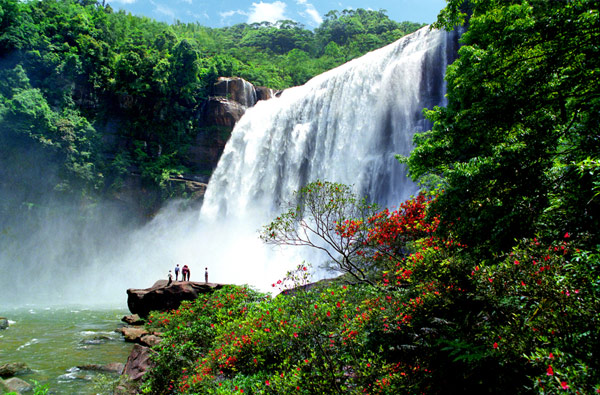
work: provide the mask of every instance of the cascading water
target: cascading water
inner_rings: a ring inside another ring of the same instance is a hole
[[[422,117],[421,108],[444,104],[444,70],[456,55],[458,34],[424,29],[315,78],[303,86],[285,90],[280,97],[264,101],[249,109],[236,126],[209,185],[200,217],[174,203],[163,209],[150,223],[136,229],[104,206],[98,206],[99,213],[93,221],[77,218],[77,208],[69,207],[65,217],[58,207],[29,227],[17,219],[0,234],[0,306],[11,304],[22,305],[30,302],[60,305],[71,303],[125,305],[127,288],[147,288],[159,279],[166,279],[167,272],[177,264],[191,266],[191,280],[203,280],[204,267],[208,267],[210,282],[242,284],[247,283],[264,290],[302,260],[295,251],[275,254],[259,240],[257,231],[281,211],[280,204],[290,200],[294,191],[316,178],[354,185],[357,191],[382,205],[393,206],[416,192],[416,186],[405,179],[404,170],[393,156],[410,152],[412,135],[429,127]]]
[[[397,205],[417,191],[417,186],[406,178],[405,169],[395,160],[395,154],[408,154],[411,150],[413,133],[429,129],[429,125],[422,115],[422,109],[445,104],[445,67],[456,57],[459,33],[423,29],[394,43],[314,78],[304,85],[286,90],[278,97],[258,104],[246,112],[235,128],[209,184],[200,216],[201,222],[220,223],[222,233],[234,238],[224,254],[233,254],[226,259],[214,257],[233,281],[253,283],[262,288],[307,257],[313,264],[318,259],[305,250],[296,255],[269,255],[257,239],[256,229],[268,223],[282,209],[281,205],[291,201],[294,192],[309,182],[319,179],[353,185],[357,193],[383,206]]]
[[[426,28],[397,42],[313,79],[303,86],[287,90],[278,98],[262,102],[247,111],[236,127],[210,183],[200,217],[174,203],[163,209],[148,225],[135,229],[109,207],[98,206],[96,215],[82,219],[73,205],[59,203],[50,206],[29,225],[15,219],[1,228],[0,236],[0,314],[11,318],[11,327],[0,335],[0,364],[17,360],[25,362],[37,372],[35,378],[67,393],[90,392],[81,382],[90,378],[74,366],[91,363],[123,361],[129,351],[121,341],[106,336],[124,310],[127,288],[147,288],[177,264],[191,266],[191,281],[203,281],[204,267],[209,267],[210,282],[242,284],[247,283],[265,291],[289,269],[299,263],[303,256],[293,255],[297,250],[273,253],[258,240],[257,230],[281,210],[280,203],[290,200],[294,191],[316,178],[356,185],[356,191],[383,205],[395,205],[417,190],[405,177],[404,171],[394,158],[394,154],[407,154],[411,147],[412,134],[429,128],[421,114],[421,108],[444,104],[444,70],[456,54],[458,33],[430,31]],[[44,305],[115,305],[121,309],[101,311],[76,308],[43,308],[29,303]],[[247,103],[255,101],[244,85],[243,94]],[[106,342],[95,354],[88,349],[99,342]],[[21,307],[9,310],[11,304]]]
[[[456,55],[458,33],[431,30],[427,27],[392,44],[316,77],[304,85],[284,91],[281,96],[258,104],[247,111],[235,128],[209,184],[201,214],[208,218],[246,216],[248,212],[273,213],[277,211],[281,203],[291,200],[293,192],[309,182],[319,179],[354,185],[358,193],[384,206],[397,204],[416,192],[416,186],[405,178],[405,170],[395,159],[394,154],[406,154],[410,153],[413,134],[429,127],[422,115],[422,109],[444,104],[445,87],[443,78],[446,66]]]

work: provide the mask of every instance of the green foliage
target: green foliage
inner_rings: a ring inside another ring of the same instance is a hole
[[[127,172],[144,175],[144,187],[163,199],[182,195],[168,181],[169,177],[186,169],[197,172],[213,170],[215,158],[209,157],[197,168],[190,168],[188,148],[210,128],[201,122],[204,103],[212,91],[212,87],[219,76],[240,76],[255,84],[280,89],[303,83],[314,76],[361,54],[386,44],[421,27],[417,24],[392,22],[384,13],[361,10],[344,12],[344,19],[336,22],[337,27],[358,23],[365,27],[370,39],[359,35],[351,36],[341,46],[330,40],[329,27],[316,33],[293,21],[239,25],[217,29],[206,28],[196,24],[166,24],[116,11],[92,1],[56,0],[24,2],[16,0],[0,0],[0,110],[5,134],[20,133],[21,141],[26,134],[34,152],[42,152],[49,168],[57,168],[45,192],[59,191],[91,198],[95,193],[114,193],[122,186]],[[18,158],[21,147],[6,145],[5,157]],[[218,146],[222,145],[223,136],[214,136]]]
[[[309,265],[303,264],[272,285],[282,293],[274,298],[252,295],[244,288],[227,288],[186,305],[179,310],[152,316],[153,329],[166,329],[166,335],[145,385],[148,392],[209,393],[376,393],[381,394],[446,392],[450,384],[455,393],[553,393],[567,390],[591,393],[600,387],[599,365],[594,350],[599,349],[600,273],[598,248],[585,250],[586,238],[565,233],[561,239],[550,243],[525,238],[510,250],[481,259],[481,251],[440,232],[440,216],[427,217],[427,211],[437,202],[422,195],[403,203],[396,211],[376,210],[357,199],[348,186],[318,180],[297,192],[300,202],[263,229],[263,240],[281,244],[318,246],[315,236],[329,244],[327,254],[348,265],[343,277],[310,285]],[[361,278],[351,271],[359,264],[366,276]]]
[[[378,210],[357,198],[347,186],[317,180],[297,192],[297,203],[263,229],[262,237],[267,243],[311,246],[324,252],[345,276],[318,284],[307,285],[306,264],[273,285],[283,291],[281,295],[248,303],[246,310],[224,309],[189,318],[215,330],[207,344],[203,329],[198,330],[202,347],[184,373],[170,365],[170,381],[157,388],[150,380],[147,389],[191,393],[471,393],[592,393],[600,391],[600,368],[596,349],[600,349],[600,241],[598,237],[598,113],[598,65],[598,10],[593,1],[560,2],[479,0],[467,2],[450,0],[438,23],[449,27],[470,17],[459,60],[448,69],[448,106],[425,112],[434,125],[431,131],[415,136],[416,150],[405,160],[412,176],[431,188],[427,193],[407,201],[394,211]],[[346,26],[337,26],[340,15],[332,12],[326,25],[339,41],[327,46],[329,54],[341,53],[344,39],[362,30],[356,18]],[[164,357],[164,367],[177,356]],[[307,56],[298,50],[293,56]]]
[[[342,228],[352,226],[353,230],[365,223],[365,219],[375,213],[376,207],[358,199],[349,186],[337,183],[316,181],[304,187],[294,195],[293,202],[299,202],[295,207],[292,202],[290,209],[264,228],[261,237],[267,244],[283,245],[307,246],[321,250],[329,256],[333,264],[332,271],[347,273],[359,281],[372,283],[367,267],[362,266],[359,254],[365,239],[365,234],[357,234],[355,238],[346,237]],[[350,220],[355,221],[353,225],[349,225]]]
[[[588,234],[591,243],[597,243],[598,216],[597,171],[581,173],[582,162],[594,163],[600,150],[598,136],[599,55],[598,9],[595,1],[553,2],[535,0],[507,2],[487,1],[472,1],[469,6],[472,12],[468,30],[463,36],[459,59],[447,69],[448,106],[425,112],[434,125],[431,131],[415,137],[416,148],[408,161],[414,179],[436,174],[442,178],[439,187],[444,190],[433,210],[442,216],[442,225],[456,233],[468,244],[503,249],[511,246],[516,238],[532,237],[534,228],[553,238],[567,231]],[[453,1],[442,15],[440,23],[455,23],[461,1]]]

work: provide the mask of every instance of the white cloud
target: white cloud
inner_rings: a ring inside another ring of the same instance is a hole
[[[208,19],[210,18],[207,12],[205,11],[204,11],[200,13],[195,13],[188,10],[187,12],[186,10],[186,15],[187,15],[196,20],[203,19]]]
[[[175,19],[175,11],[169,7],[166,6],[162,4],[151,1],[150,3],[154,6],[154,10],[153,11],[158,14],[166,16],[173,20]]]
[[[136,0],[114,0],[114,2],[119,3],[128,4],[132,4],[136,2]]]
[[[307,3],[307,0],[297,0],[297,4],[303,5]]]
[[[280,1],[276,1],[272,3],[265,3],[261,1],[260,3],[253,3],[250,13],[248,16],[248,23],[260,22],[267,21],[273,23],[282,20],[287,19],[284,14],[285,12],[286,4]]]
[[[183,2],[187,3],[191,5],[192,4],[192,0],[180,0]]]
[[[229,10],[231,11],[220,12],[219,15],[223,18],[228,18],[237,14],[240,15],[248,15],[247,13],[241,10]]]
[[[323,19],[319,13],[316,9],[312,4],[306,4],[306,8],[305,12],[311,17],[316,24],[316,25],[320,25],[323,21]]]

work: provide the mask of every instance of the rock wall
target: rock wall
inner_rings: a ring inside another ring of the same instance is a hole
[[[212,292],[215,289],[221,288],[223,284],[191,282],[174,282],[167,286],[167,280],[158,280],[151,288],[143,289],[127,289],[128,300],[127,301],[128,307],[132,314],[137,314],[141,317],[147,317],[150,311],[156,310],[161,311],[166,311],[178,308],[182,301],[187,300],[195,300],[200,294]]]
[[[249,108],[253,106],[260,100],[266,100],[276,96],[280,92],[264,87],[256,87],[249,82],[239,77],[220,77],[211,90],[210,95],[201,107],[197,115],[199,127],[193,143],[184,154],[184,165],[195,172],[171,178],[169,181],[173,190],[177,191],[177,196],[183,196],[191,201],[201,204],[208,181],[212,172],[216,167],[224,148],[235,125]],[[162,200],[159,191],[147,189],[143,187],[139,169],[131,168],[128,175],[122,182],[122,187],[113,194],[113,198],[131,211],[137,213],[142,217],[152,214]],[[116,148],[128,146],[129,142],[123,137],[118,134],[119,124],[118,120],[112,120],[105,125],[102,134],[106,143]],[[123,109],[131,105],[130,101],[136,99],[131,97],[122,97],[119,104]]]

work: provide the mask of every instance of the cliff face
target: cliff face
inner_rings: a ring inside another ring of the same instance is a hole
[[[188,163],[186,163],[189,167],[202,169],[206,172],[211,172],[216,166],[226,143],[233,128],[248,108],[253,106],[260,100],[267,100],[277,95],[274,90],[264,87],[256,87],[244,79],[235,77],[221,77],[213,87],[211,95],[205,103],[199,116],[201,127],[196,137],[195,142],[190,148],[187,154]]]
[[[188,169],[193,169],[193,173],[180,175],[169,180],[171,188],[178,191],[178,194],[190,199],[192,203],[201,203],[210,175],[216,166],[232,131],[234,126],[244,114],[247,109],[255,105],[259,100],[268,100],[279,93],[267,87],[256,87],[244,79],[236,77],[220,77],[212,88],[209,98],[205,101],[197,115],[199,127],[193,143],[184,154],[184,164]],[[119,201],[139,212],[141,207],[135,207],[140,201],[145,206],[153,206],[147,202],[160,202],[160,198],[155,191],[144,189],[141,182],[141,177],[137,169],[131,169],[128,177],[123,183],[121,189],[112,196]],[[115,134],[106,133],[108,139]],[[122,145],[128,142],[115,142]],[[140,211],[145,211],[145,207]]]

